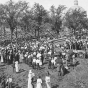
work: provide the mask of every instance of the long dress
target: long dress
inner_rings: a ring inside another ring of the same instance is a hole
[[[37,82],[36,88],[42,88],[42,84],[41,86],[42,83],[42,80],[39,78],[38,77]]]
[[[28,88],[33,88],[32,84],[32,80],[31,80],[34,75],[34,73],[29,74],[31,73],[29,73],[28,78]]]
[[[46,83],[46,87],[49,88],[51,88],[50,78],[51,77],[47,76],[45,78]]]
[[[19,72],[18,60],[17,62],[16,60],[15,64],[16,72]]]
[[[28,88],[33,88],[32,84],[31,83],[32,75],[30,73],[28,76]]]
[[[2,53],[1,55],[1,63],[3,63],[4,62]]]

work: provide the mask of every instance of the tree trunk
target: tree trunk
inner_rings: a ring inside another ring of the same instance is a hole
[[[17,36],[18,38],[17,33],[17,26],[16,29],[16,44],[17,42]]]
[[[11,42],[12,44],[13,36],[13,31],[11,31]],[[11,30],[12,30],[12,29],[11,28]]]
[[[1,28],[1,39],[3,35],[2,34],[2,25]]]
[[[6,34],[5,26],[3,26],[4,32],[4,36],[5,38]]]
[[[38,27],[38,40],[40,36],[39,29],[40,31],[40,27]]]
[[[36,37],[36,28],[35,30],[35,39]]]
[[[75,28],[74,30],[74,37],[76,35]]]

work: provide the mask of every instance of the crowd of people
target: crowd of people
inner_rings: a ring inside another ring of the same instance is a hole
[[[81,40],[77,41],[79,40],[71,41],[73,40],[69,41],[71,40],[66,40],[63,45],[58,44],[58,45],[54,45],[54,42],[50,41],[52,42],[40,42],[36,41],[36,42],[25,43],[24,46],[21,46],[21,44],[18,48],[17,45],[11,44],[10,44],[4,48],[1,48],[0,53],[0,62],[8,65],[12,65],[13,69],[13,73],[15,69],[16,74],[17,73],[19,73],[19,64],[24,63],[28,65],[30,67],[32,67],[32,69],[41,70],[45,63],[45,62],[48,64],[48,68],[51,69],[55,69],[56,66],[58,74],[59,75],[63,75],[65,74],[65,70],[68,70],[69,68],[68,62],[72,62],[71,64],[75,65],[77,61],[76,59],[77,55],[78,54],[73,52],[70,54],[68,53],[70,49],[75,50],[86,50],[88,46],[88,44],[85,40],[85,42]],[[28,76],[28,88],[34,88],[32,84],[32,78],[36,75],[31,71],[33,70],[30,70]],[[49,71],[47,75],[45,78],[46,84],[46,88],[51,88],[50,80],[50,76]],[[40,76],[37,79],[36,84],[36,88],[42,88],[42,80]],[[58,46],[58,54],[55,50],[55,46],[56,48]],[[12,83],[12,79],[10,77],[10,81],[6,81]],[[8,88],[12,88],[10,84]],[[2,85],[4,82],[3,80]],[[6,87],[1,87],[4,88]]]

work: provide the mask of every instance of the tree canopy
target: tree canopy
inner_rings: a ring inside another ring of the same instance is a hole
[[[11,41],[12,39],[12,35],[14,30],[17,26],[17,24],[20,20],[23,15],[24,12],[25,14],[25,10],[28,9],[28,4],[29,3],[20,1],[16,3],[15,3],[11,0],[9,1],[5,4],[3,6],[1,3],[0,8],[0,20],[3,22],[4,21],[10,29],[11,33]]]
[[[28,2],[24,1],[19,1],[16,3],[11,0],[9,1],[8,2],[4,4],[0,4],[0,26],[4,25],[5,26],[9,28],[10,28],[11,34],[11,39],[12,41],[12,37],[14,30],[18,27],[26,34],[24,35],[28,34],[32,34],[31,35],[39,38],[39,36],[49,34],[47,35],[51,35],[53,36],[55,32],[55,35],[59,35],[60,31],[61,31],[63,26],[65,26],[71,30],[71,31],[74,35],[81,34],[83,30],[84,28],[84,30],[88,28],[88,20],[87,16],[86,11],[83,11],[83,12],[77,9],[78,10],[73,10],[72,13],[67,12],[64,16],[64,12],[66,8],[67,7],[63,5],[59,5],[57,8],[54,6],[53,5],[51,6],[49,11],[44,8],[43,6],[38,3],[36,3],[31,7],[30,7]]]
[[[83,29],[87,29],[88,28],[88,24],[86,23],[88,23],[88,19],[87,16],[86,11],[82,11],[84,12],[80,11],[80,10],[81,9],[77,10],[76,9],[71,12],[72,13],[67,12],[65,18],[65,26],[70,29],[73,33],[75,35],[81,34],[81,33]]]

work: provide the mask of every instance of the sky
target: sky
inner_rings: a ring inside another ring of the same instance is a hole
[[[74,0],[22,0],[21,1],[25,1],[29,2],[29,5],[32,6],[35,2],[41,4],[39,5],[43,5],[45,9],[49,10],[52,5],[55,5],[53,6],[58,7],[60,5],[64,5],[69,8],[73,6],[74,6]],[[78,5],[84,8],[85,12],[86,10],[88,15],[88,0],[78,0]],[[5,3],[9,0],[0,0],[0,3],[4,4]],[[16,2],[20,1],[20,0],[14,0],[12,1]]]

